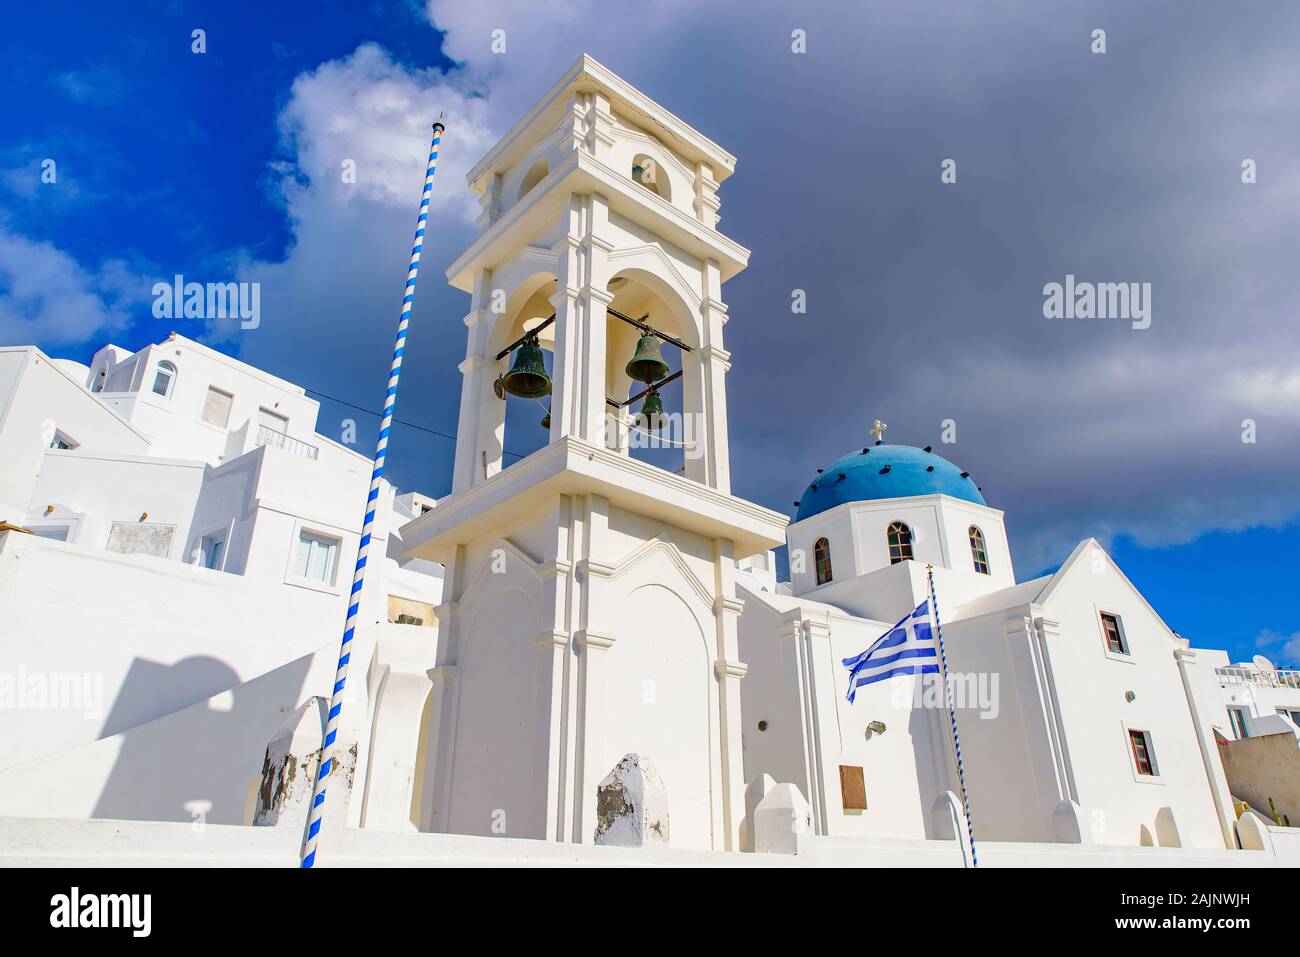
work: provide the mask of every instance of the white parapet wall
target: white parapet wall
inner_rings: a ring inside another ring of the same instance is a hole
[[[962,867],[962,855],[954,842],[915,840],[816,838],[811,853],[795,855],[682,850],[664,847],[622,848],[519,839],[348,829],[317,863],[324,867],[426,866],[645,867]],[[132,866],[201,867],[297,867],[301,829],[294,827],[248,827],[157,822],[0,818],[0,867]],[[1300,858],[1246,851],[1203,851],[1169,848],[1081,847],[1077,845],[988,843],[979,846],[982,867],[1179,867],[1200,868],[1296,866]]]

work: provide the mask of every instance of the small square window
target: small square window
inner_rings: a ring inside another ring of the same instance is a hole
[[[1130,729],[1128,733],[1135,766],[1138,774],[1148,776],[1157,776],[1155,761],[1150,733],[1142,730]]]
[[[328,585],[333,585],[339,543],[337,539],[329,538],[304,531],[300,533],[295,560],[295,573],[298,577]]]
[[[1119,616],[1103,612],[1100,616],[1107,650],[1113,653],[1127,655],[1129,651]]]

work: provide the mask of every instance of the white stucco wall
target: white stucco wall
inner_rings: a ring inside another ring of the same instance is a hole
[[[890,567],[887,530],[895,520],[907,524],[913,534],[913,560],[921,569],[929,562],[946,572],[945,602],[957,604],[973,597],[1010,586],[1016,581],[1001,511],[939,494],[875,501],[846,503],[788,526],[787,534],[791,557],[801,552],[802,560],[790,562],[793,593],[840,605],[851,594],[870,590],[854,584],[854,580]],[[832,564],[833,582],[817,585],[813,545],[822,536],[828,539]],[[990,574],[980,574],[974,570],[968,532],[971,525],[979,527],[985,539]]]
[[[1208,848],[1224,846],[1188,704],[1173,652],[1182,645],[1098,547],[1098,555],[1079,561],[1043,602],[1043,616],[1059,622],[1059,634],[1047,642],[1074,781],[1098,843],[1137,844],[1143,827],[1150,828],[1161,807],[1172,807],[1185,846]],[[1158,775],[1140,775],[1135,771],[1127,734],[1131,727],[1151,733]],[[1098,616],[1102,610],[1120,615],[1130,654],[1118,656],[1107,651]],[[1130,702],[1125,699],[1130,690],[1136,697]]]
[[[0,673],[17,676],[91,675],[100,690],[93,707],[21,707],[0,709],[0,767],[6,767],[119,732],[199,701],[295,659],[337,636],[342,626],[342,599],[305,588],[284,588],[280,581],[233,575],[146,556],[116,554],[12,532],[0,535],[0,656]]]
[[[259,409],[264,408],[287,419],[287,425],[279,430],[310,445],[318,445],[314,433],[319,405],[298,387],[184,337],[178,335],[110,363],[115,356],[101,349],[92,362],[91,380],[97,381],[99,369],[108,367],[104,390],[96,393],[105,404],[114,408],[153,439],[153,455],[200,460],[215,464],[245,452],[255,444]],[[211,386],[232,396],[229,418],[224,427],[203,421],[203,409]],[[159,362],[168,361],[177,369],[169,395],[160,396],[151,391]]]
[[[50,443],[50,432],[55,428],[77,442],[82,450],[140,455],[149,451],[149,438],[91,396],[71,374],[33,347],[0,347],[0,449],[4,456],[0,471],[0,517],[20,525]]]

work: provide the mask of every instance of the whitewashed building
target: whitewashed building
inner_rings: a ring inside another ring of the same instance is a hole
[[[455,466],[446,498],[394,498],[386,524],[386,555],[353,660],[339,749],[344,773],[331,787],[319,852],[321,863],[961,864],[970,860],[945,695],[927,696],[928,675],[902,675],[860,688],[850,704],[845,665],[929,597],[932,571],[981,862],[1005,866],[1264,865],[1300,861],[1300,837],[1229,785],[1216,732],[1228,721],[1222,661],[1174,634],[1094,540],[1082,541],[1054,575],[1018,583],[1002,518],[967,474],[935,450],[875,441],[822,468],[799,499],[794,520],[731,494],[723,284],[747,265],[749,251],[719,231],[719,189],[736,167],[732,155],[589,57],[581,57],[467,175],[482,204],[479,236],[446,270],[451,284],[470,295]],[[111,719],[96,737],[30,713],[19,729],[46,742],[44,757],[0,770],[0,814],[14,842],[0,853],[13,861],[94,860],[125,843],[140,863],[292,863],[302,832],[338,635],[306,602],[340,612],[330,568],[351,567],[363,459],[314,433],[314,403],[293,388],[176,336],[130,357],[108,346],[81,373],[29,349],[0,355],[35,370],[57,400],[21,404],[0,439],[43,426],[0,478],[0,501],[17,503],[21,531],[0,532],[0,596],[22,609],[1,650],[6,662],[68,668],[98,629],[121,654],[166,660],[166,635],[204,602],[184,646],[249,661],[218,694],[153,706],[159,720]],[[535,402],[549,433],[543,448],[506,466],[506,409]],[[61,646],[37,648],[69,574],[84,580]],[[238,826],[192,839],[187,823],[197,817]],[[787,544],[792,580],[778,582],[773,549]],[[203,588],[237,580],[245,607]],[[163,688],[170,671],[143,669],[138,686]]]
[[[318,403],[297,387],[179,335],[131,354],[110,344],[96,353],[89,368],[67,360],[51,360],[36,347],[0,348],[0,519],[22,530],[0,535],[0,599],[5,625],[0,647],[0,671],[9,677],[10,706],[0,706],[0,777],[4,769],[121,734],[279,669],[339,639],[372,465],[367,457],[315,432]],[[400,557],[400,526],[437,503],[417,493],[398,494],[385,482],[380,494],[379,562],[372,562],[362,597],[362,620],[369,623],[411,623],[426,637],[434,633],[433,609],[441,598],[441,567]],[[95,701],[20,707],[70,675],[93,675]],[[242,820],[242,805],[227,819]],[[90,774],[88,789],[103,785]]]

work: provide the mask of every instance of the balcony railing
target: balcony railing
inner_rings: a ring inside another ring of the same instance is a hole
[[[272,446],[292,454],[299,455],[314,460],[318,459],[319,448],[309,444],[263,425],[259,425],[256,437],[256,445],[261,446]]]
[[[1216,675],[1221,686],[1234,686],[1251,685],[1270,688],[1288,688],[1300,690],[1300,670],[1283,669],[1274,671],[1260,669],[1233,667],[1216,667]]]

